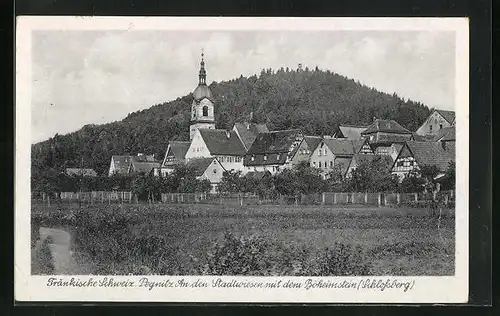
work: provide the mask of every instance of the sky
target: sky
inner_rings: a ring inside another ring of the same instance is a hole
[[[262,31],[130,31],[68,31],[34,31],[32,39],[32,87],[31,91],[32,109],[32,143],[48,139],[57,133],[63,134],[77,130],[87,124],[101,124],[123,119],[130,113],[183,96],[194,90],[197,85],[201,48],[204,49],[208,83],[233,79],[241,75],[248,76],[260,73],[261,69],[287,67],[295,69],[300,62],[304,67],[327,69],[387,93],[396,93],[403,98],[419,101],[432,108],[455,110],[455,32],[439,31]]]

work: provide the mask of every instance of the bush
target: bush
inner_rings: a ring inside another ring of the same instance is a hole
[[[52,242],[52,238],[49,236],[41,244],[39,249],[37,249],[31,259],[32,263],[32,274],[37,275],[50,275],[54,273],[53,257],[49,246]]]
[[[322,276],[356,276],[369,275],[370,271],[370,260],[364,256],[360,247],[352,247],[352,246],[336,242],[332,248],[327,248],[324,253],[324,255],[320,258],[319,267],[319,274]]]
[[[222,242],[216,242],[207,254],[206,263],[201,267],[202,271],[199,271],[203,274],[216,275],[262,275],[264,271],[270,270],[271,265],[266,256],[266,252],[269,246],[262,238],[253,236],[247,238],[243,237],[238,238],[229,232],[225,232]]]

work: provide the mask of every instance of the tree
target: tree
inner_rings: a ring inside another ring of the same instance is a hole
[[[451,161],[446,171],[444,176],[441,180],[442,189],[445,190],[454,190],[455,188],[455,162]]]
[[[397,176],[390,173],[388,162],[383,156],[376,156],[372,161],[363,161],[356,169],[352,171],[350,180],[351,182],[350,187],[353,191],[362,192],[382,192],[393,191],[397,189],[399,182]]]
[[[218,187],[219,191],[225,193],[234,193],[241,192],[244,190],[242,178],[241,180],[241,171],[235,171],[229,170],[223,172],[223,176],[221,182]]]

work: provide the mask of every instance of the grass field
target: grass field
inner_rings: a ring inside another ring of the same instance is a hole
[[[443,210],[439,216],[427,209],[407,208],[369,208],[362,206],[337,207],[305,206],[245,206],[241,207],[212,205],[96,205],[80,207],[76,205],[50,206],[34,205],[32,211],[32,239],[37,238],[36,232],[40,226],[65,229],[72,235],[75,260],[79,263],[79,270],[75,274],[220,274],[257,275],[454,275],[454,209]]]

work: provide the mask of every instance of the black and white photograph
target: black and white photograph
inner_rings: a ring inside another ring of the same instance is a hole
[[[468,44],[466,19],[432,19],[140,18],[28,17],[18,21],[16,143],[16,242],[16,295],[27,300],[73,300],[347,302],[458,302],[467,301],[468,133]]]

